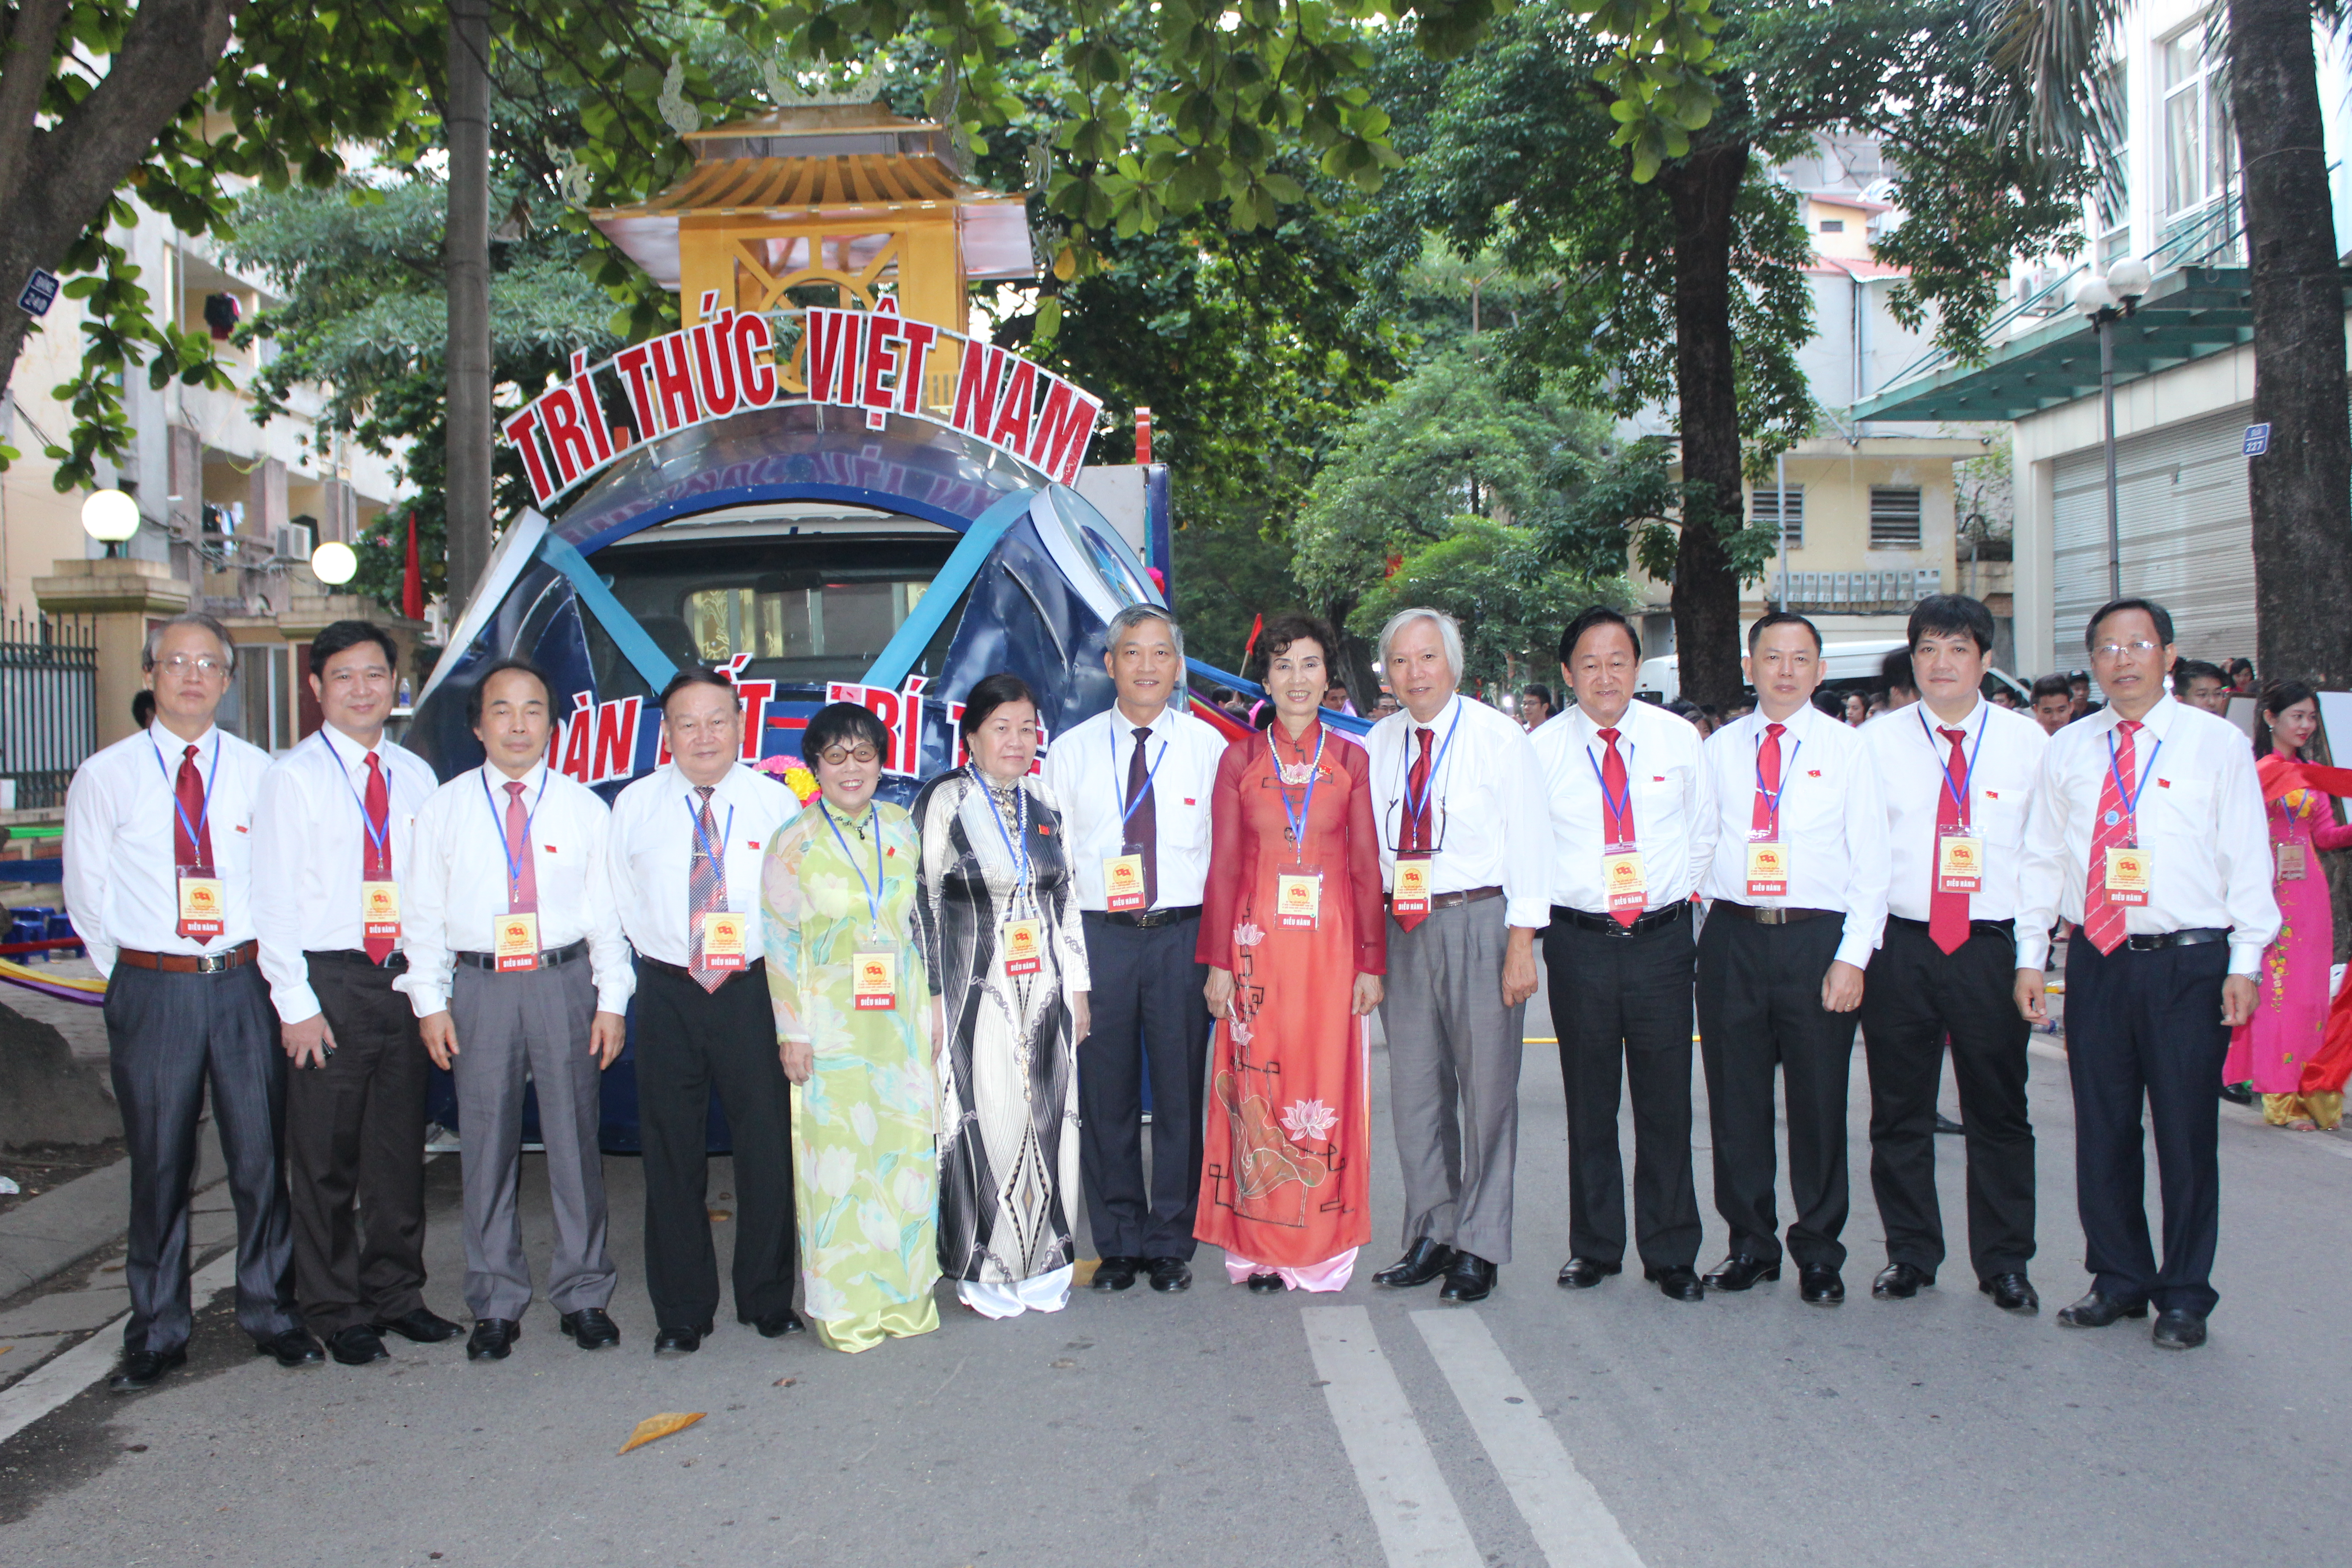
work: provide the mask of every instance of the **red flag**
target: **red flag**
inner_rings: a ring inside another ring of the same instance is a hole
[[[405,555],[402,604],[404,616],[410,620],[422,620],[425,612],[414,510],[413,506],[407,512]]]
[[[1244,664],[1254,652],[1255,645],[1263,630],[1263,616],[1262,613],[1254,617],[1253,628],[1244,646]]]

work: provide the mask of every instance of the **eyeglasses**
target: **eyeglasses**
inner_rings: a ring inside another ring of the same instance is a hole
[[[226,660],[209,656],[193,656],[175,654],[158,661],[158,667],[174,675],[184,675],[191,670],[206,677],[226,673],[229,668]]]
[[[819,753],[818,760],[829,766],[839,767],[854,762],[860,764],[871,764],[878,760],[879,752],[874,746],[869,744],[854,747],[835,746]]]
[[[2161,645],[2156,641],[2141,638],[2126,642],[2112,642],[2097,646],[2090,650],[2094,658],[2111,661],[2129,656],[2142,657],[2158,650]]]

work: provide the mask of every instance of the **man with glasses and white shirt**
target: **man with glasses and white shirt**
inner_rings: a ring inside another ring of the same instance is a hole
[[[1524,1005],[1538,985],[1533,937],[1549,923],[1550,826],[1537,756],[1527,734],[1507,714],[1457,694],[1464,666],[1459,626],[1443,612],[1422,606],[1392,616],[1379,638],[1384,676],[1406,709],[1378,722],[1369,737],[1370,795],[1390,900],[1389,978],[1381,1011],[1391,1058],[1391,1107],[1405,1199],[1404,1257],[1373,1277],[1382,1286],[1410,1289],[1444,1276],[1443,1299],[1472,1302],[1487,1297],[1510,1253]]]
[[[800,807],[782,783],[740,763],[744,718],[737,689],[715,670],[682,667],[658,697],[671,761],[625,788],[613,805],[610,864],[614,903],[636,953],[635,1066],[646,1194],[644,1233],[647,1281],[656,1320],[656,1354],[694,1353],[712,1329],[720,1295],[707,1192],[709,1101],[715,1089],[730,1131],[735,1208],[731,1274],[738,1319],[771,1339],[804,1331],[793,1309],[795,1227],[791,1148],[791,1102],[769,1000],[759,881],[766,844]]]
[[[392,986],[407,963],[399,952],[403,883],[412,873],[415,815],[439,783],[426,763],[384,737],[397,681],[397,647],[381,627],[350,619],[325,626],[310,647],[310,686],[321,710],[322,726],[272,766],[264,779],[254,832],[254,879],[260,953],[290,1063],[285,1143],[292,1208],[296,1297],[308,1324],[340,1363],[361,1366],[387,1357],[382,1336],[391,1331],[417,1342],[444,1342],[461,1331],[424,1304],[424,1145],[429,1068],[412,1008]]]
[[[212,616],[192,612],[165,621],[148,633],[142,662],[157,703],[153,725],[95,753],[78,769],[68,791],[63,837],[63,889],[74,927],[108,988],[104,1009],[113,1083],[131,1164],[126,1279],[131,1299],[122,1360],[109,1386],[119,1393],[145,1388],[184,1363],[192,1320],[187,1204],[207,1092],[238,1220],[236,1316],[258,1350],[291,1368],[324,1360],[292,1308],[289,1210],[280,1150],[287,1068],[257,952],[251,829],[268,756],[214,724],[236,666],[227,631]]]
[[[1885,806],[1863,733],[1820,711],[1811,700],[1822,677],[1820,632],[1806,617],[1776,611],[1750,626],[1746,668],[1759,709],[1712,735],[1705,747],[1719,826],[1703,887],[1710,904],[1697,954],[1697,1014],[1713,1134],[1716,1205],[1730,1229],[1730,1255],[1704,1282],[1716,1289],[1740,1291],[1780,1277],[1782,1247],[1775,1214],[1775,1067],[1785,1089],[1790,1189],[1795,1212],[1786,1241],[1800,1268],[1801,1300],[1827,1307],[1843,1300],[1842,1230],[1849,1210],[1845,1123],[1851,1056],[1865,969],[1882,934],[1888,878]]]
[[[2013,984],[2024,830],[2048,738],[2035,721],[1984,701],[1979,689],[1990,665],[1995,625],[1985,605],[1960,595],[1926,598],[1909,616],[1910,659],[1923,700],[1863,729],[1886,800],[1890,874],[1885,938],[1871,962],[1860,1015],[1871,1087],[1872,1183],[1887,1243],[1888,1263],[1871,1287],[1875,1299],[1908,1299],[1934,1282],[1946,1250],[1935,1177],[1936,1105],[1948,1039],[1966,1133],[1969,1253],[1980,1290],[2005,1310],[2032,1314],[2040,1304],[2026,1270],[2035,1250],[2035,1146],[2027,1107],[2029,1026],[2004,1002]]]
[[[2058,732],[2046,752],[2028,826],[2013,1000],[2028,1024],[2044,1018],[2043,972],[2050,926],[2062,915],[2082,928],[2068,944],[2067,1058],[2074,1101],[2077,1197],[2093,1289],[2057,1315],[2063,1326],[2095,1328],[2157,1310],[2154,1343],[2180,1351],[2204,1343],[2207,1318],[2219,1298],[2209,1281],[2219,1234],[2218,1102],[2215,1095],[2231,1029],[2252,1016],[2261,955],[2280,927],[2265,809],[2250,746],[2233,724],[2168,697],[2164,679],[2175,658],[2169,613],[2147,599],[2120,598],[2091,617],[2085,641],[2106,707]],[[2164,1214],[2164,1255],[2158,1266],[2146,1218],[2142,1101],[2152,1115]]]

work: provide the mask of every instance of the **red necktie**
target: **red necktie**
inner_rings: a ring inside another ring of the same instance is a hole
[[[387,785],[378,756],[373,751],[365,755],[371,773],[364,793],[363,805],[368,826],[362,843],[362,880],[367,881],[390,881],[394,877],[388,831],[389,812]],[[363,943],[371,963],[381,966],[397,945],[395,937],[363,934]]]
[[[206,790],[195,762],[199,748],[190,743],[185,748],[175,781],[174,861],[179,873],[211,878],[215,873],[206,810]],[[178,934],[208,945],[212,935],[189,931],[184,920],[177,927]]]
[[[1134,746],[1128,775],[1126,805],[1132,808],[1127,819],[1123,847],[1132,847],[1141,854],[1146,910],[1155,906],[1157,899],[1157,854],[1156,807],[1145,748],[1151,732],[1149,727],[1138,726],[1133,728]]]
[[[1423,727],[1414,731],[1419,742],[1419,753],[1410,770],[1407,784],[1402,853],[1427,853],[1430,844],[1430,788],[1433,730]],[[1425,913],[1395,912],[1393,916],[1402,929],[1412,931],[1427,917]]]
[[[1939,781],[1937,822],[1937,851],[1930,863],[1929,935],[1937,946],[1947,954],[1954,953],[1969,940],[1970,894],[1942,889],[1940,843],[1948,830],[1957,831],[1966,827],[1968,816],[1956,793],[1967,787],[1966,762],[1962,744],[1967,732],[1962,729],[1939,727],[1937,731],[1950,745],[1950,756],[1945,766],[1946,779]]]
[[[537,909],[535,866],[531,858],[529,815],[525,812],[521,797],[526,785],[522,781],[509,781],[503,785],[509,797],[505,824],[506,849],[510,871],[509,913],[535,912]]]
[[[1617,746],[1621,731],[1612,727],[1596,731],[1608,748],[1601,770],[1608,847],[1629,846],[1636,843],[1627,771]],[[1630,929],[1642,916],[1643,910],[1630,907],[1611,910],[1612,916],[1622,925]]]
[[[1769,840],[1779,838],[1777,804],[1781,792],[1781,760],[1780,738],[1785,731],[1786,725],[1773,721],[1765,727],[1765,738],[1759,750],[1757,764],[1759,782],[1751,814],[1751,827],[1754,836]]]
[[[693,830],[697,838],[690,854],[689,886],[689,970],[695,981],[709,993],[713,993],[730,978],[730,973],[707,967],[703,914],[726,909],[723,863],[714,858],[719,840],[719,829],[709,804],[714,786],[696,786],[699,801],[698,820]]]
[[[2086,878],[2084,931],[2102,955],[2110,954],[2126,940],[2126,915],[2124,908],[2108,900],[2104,872],[2107,848],[2130,845],[2137,825],[2126,813],[2126,794],[2136,793],[2136,733],[2142,726],[2139,721],[2123,721],[2116,728],[2122,740],[2115,745],[2114,763],[2104,779],[2095,825]]]

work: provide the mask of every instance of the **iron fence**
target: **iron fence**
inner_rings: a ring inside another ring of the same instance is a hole
[[[96,633],[94,624],[74,618],[20,615],[0,628],[0,780],[13,781],[17,809],[40,809],[61,805],[74,770],[96,747]]]

